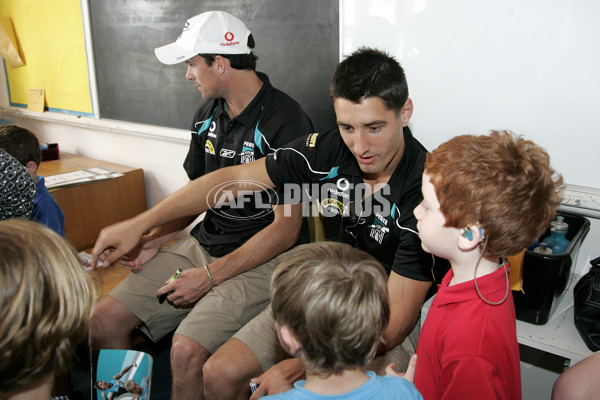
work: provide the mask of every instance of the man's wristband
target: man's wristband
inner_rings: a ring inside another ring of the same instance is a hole
[[[203,266],[205,267],[204,268],[206,272],[206,273],[211,284],[211,288],[215,286],[217,286],[216,285],[213,279],[207,264]]]

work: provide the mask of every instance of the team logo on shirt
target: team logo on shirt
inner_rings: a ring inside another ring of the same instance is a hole
[[[241,160],[239,161],[243,164],[244,163],[249,163],[255,161],[254,152],[254,143],[253,143],[245,141],[242,148],[242,152],[240,154]]]
[[[213,144],[209,141],[211,140],[206,140],[205,145],[205,152],[211,154],[211,155],[215,155],[215,150]]]
[[[373,224],[369,227],[371,228],[370,237],[377,241],[380,245],[381,244],[386,234],[390,231],[387,226],[388,222],[387,219],[380,214],[375,212],[375,216]]]

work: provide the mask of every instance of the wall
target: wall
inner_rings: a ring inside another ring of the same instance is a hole
[[[159,130],[153,127],[129,124],[120,122],[105,121],[54,113],[46,113],[42,114],[0,106],[0,118],[19,124],[33,131],[39,138],[41,142],[59,143],[61,151],[79,154],[125,165],[144,168],[148,206],[154,205],[170,193],[187,183],[188,179],[181,165],[187,152],[189,131],[172,129]],[[0,105],[7,104],[6,80],[0,78]],[[0,62],[0,77],[4,74],[4,65]],[[149,154],[160,156],[148,157]]]
[[[51,143],[59,143],[61,151],[69,152],[130,166],[144,168],[148,206],[153,205],[186,183],[188,179],[182,167],[182,163],[187,151],[187,142],[181,141],[171,141],[145,136],[113,131],[101,128],[85,127],[51,121],[46,121],[24,117],[18,118],[12,118],[8,119],[35,132],[41,141]]]
[[[563,174],[567,183],[600,189],[600,176],[596,171],[597,150],[600,146],[600,113],[600,79],[597,72],[600,68],[600,26],[595,19],[600,13],[600,3],[591,1],[537,0],[455,0],[341,0],[341,50],[345,54],[362,45],[376,46],[394,54],[405,68],[411,96],[415,105],[411,122],[415,136],[430,150],[454,135],[470,133],[482,134],[492,129],[509,129],[539,143],[549,152],[554,168]]]

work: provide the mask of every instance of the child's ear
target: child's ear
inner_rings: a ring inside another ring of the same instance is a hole
[[[280,338],[283,342],[284,346],[289,350],[290,354],[295,356],[302,347],[300,343],[294,334],[291,330],[287,325],[279,326],[279,334]]]
[[[462,229],[461,234],[458,241],[459,248],[464,251],[469,251],[475,249],[484,238],[484,233],[481,227],[477,225],[470,225]]]
[[[27,172],[31,175],[36,174],[38,169],[38,165],[33,161],[29,161],[28,163],[27,161],[26,168]]]

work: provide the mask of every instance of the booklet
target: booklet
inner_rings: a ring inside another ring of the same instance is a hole
[[[92,368],[91,375],[92,379],[91,384],[92,400],[150,400],[151,377],[153,360],[149,354],[140,351],[128,350],[101,349],[103,350],[92,350]]]
[[[47,189],[52,189],[60,187],[71,186],[85,183],[95,181],[116,178],[124,175],[123,174],[99,167],[97,167],[60,174],[47,176],[45,178],[45,184]]]

